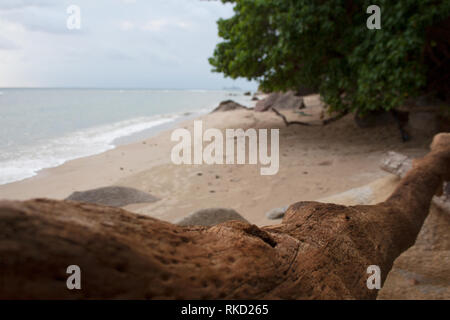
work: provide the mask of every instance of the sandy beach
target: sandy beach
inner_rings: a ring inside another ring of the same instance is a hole
[[[355,188],[363,186],[383,177],[388,179],[390,175],[379,168],[380,160],[387,151],[394,150],[412,156],[421,156],[428,150],[429,138],[416,137],[409,143],[401,142],[396,125],[392,123],[379,127],[362,129],[357,127],[351,115],[326,126],[285,126],[282,119],[271,112],[255,112],[249,109],[207,114],[201,117],[205,128],[217,128],[222,130],[230,128],[280,129],[280,168],[278,174],[271,176],[261,176],[258,165],[176,165],[171,162],[171,149],[177,143],[170,140],[172,130],[167,130],[142,141],[121,146],[101,154],[70,161],[58,167],[42,170],[38,175],[25,180],[0,186],[0,198],[21,200],[33,198],[64,199],[73,192],[114,185],[132,187],[149,193],[161,199],[154,203],[129,205],[124,209],[167,221],[174,222],[194,211],[205,208],[222,207],[234,209],[251,222],[259,226],[277,223],[266,218],[265,213],[271,209],[288,205],[303,200],[319,200]],[[318,121],[323,110],[319,97],[315,95],[304,98],[307,108],[300,114],[289,111],[282,111],[291,119],[310,122]],[[176,125],[192,130],[194,124],[192,119]]]
[[[40,1],[9,0],[0,5],[0,67],[0,273],[0,300],[113,300],[112,312],[125,300],[153,300],[151,311],[169,318],[247,316],[285,319],[299,310],[294,300],[450,300],[450,58],[450,1],[360,3],[356,2],[163,0],[78,1],[74,4],[53,0]],[[336,307],[318,309],[311,304],[313,312],[336,311]]]
[[[372,128],[358,128],[351,114],[326,126],[306,126],[292,125],[287,127],[279,116],[272,112],[259,112],[241,109],[207,114],[195,120],[203,120],[203,129],[216,128],[223,132],[227,129],[280,129],[280,160],[279,171],[276,175],[266,176],[260,175],[260,165],[174,165],[171,160],[171,150],[178,142],[171,142],[171,134],[175,128],[186,128],[192,133],[195,119],[189,119],[142,141],[118,146],[114,149],[94,156],[73,160],[54,168],[43,170],[33,177],[25,180],[0,186],[0,199],[12,199],[23,200],[33,198],[64,199],[74,192],[109,186],[119,186],[136,188],[160,199],[156,202],[132,204],[123,207],[128,211],[174,223],[196,211],[209,208],[232,208],[249,222],[260,227],[279,224],[282,220],[269,220],[265,214],[272,209],[284,207],[300,201],[311,200],[345,205],[376,204],[385,200],[394,190],[400,181],[398,177],[379,169],[381,161],[388,151],[393,150],[412,157],[421,157],[429,151],[430,137],[416,136],[408,143],[401,142],[396,124],[392,122]],[[433,205],[414,246],[401,255],[396,261],[379,295],[378,299],[448,299],[450,284],[448,277],[449,253],[448,227],[450,223],[449,215]],[[300,111],[282,110],[289,120],[318,123],[323,115],[323,107],[318,95],[305,97],[306,108]]]

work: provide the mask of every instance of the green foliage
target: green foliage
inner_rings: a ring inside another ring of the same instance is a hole
[[[405,98],[416,96],[423,91],[427,83],[427,66],[424,61],[424,52],[427,28],[450,16],[450,0],[372,0],[368,1],[348,0],[221,0],[234,3],[234,17],[218,20],[219,36],[224,39],[216,48],[210,62],[216,72],[220,72],[231,78],[243,77],[252,80],[258,80],[263,89],[269,91],[296,89],[306,87],[317,89],[333,111],[346,109],[364,111],[382,109],[388,110],[401,104]],[[369,16],[366,12],[367,7],[374,4],[381,8],[381,30],[369,30],[365,24]]]

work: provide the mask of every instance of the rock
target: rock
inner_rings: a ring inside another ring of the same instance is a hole
[[[246,92],[245,91],[244,96],[251,96],[251,92]]]
[[[443,300],[450,300],[450,279],[449,275],[450,263],[450,216],[432,205],[429,214],[422,227],[414,246],[409,249],[396,259],[393,268],[389,273],[385,283],[378,296],[379,299],[387,299],[402,300],[406,299],[423,300],[432,300],[436,299]]]
[[[304,107],[304,102],[303,97],[296,95],[296,93],[292,91],[289,91],[285,93],[280,95],[279,97],[272,106],[273,107],[277,109],[300,109]]]
[[[252,101],[259,101],[259,98],[255,96],[252,98]]]
[[[110,186],[81,192],[75,192],[65,199],[66,200],[109,206],[114,207],[122,207],[130,204],[143,203],[150,203],[160,200],[152,195],[136,189],[126,187],[114,186]]]
[[[208,209],[203,209],[190,214],[186,217],[175,223],[181,226],[213,226],[225,222],[235,220],[245,222],[249,222],[233,209],[219,208],[210,208]]]
[[[303,97],[296,95],[294,91],[289,91],[285,93],[275,92],[277,93],[272,93],[265,99],[258,101],[255,107],[255,111],[261,112],[266,111],[270,108],[281,109],[300,109],[304,107],[304,102]]]
[[[212,113],[217,112],[221,112],[234,110],[241,109],[247,109],[246,107],[239,104],[231,100],[227,100],[222,102],[221,102],[219,106],[212,111]]]
[[[381,169],[382,169],[399,177],[404,177],[408,171],[412,168],[412,159],[405,155],[392,151],[391,151],[381,160]]]
[[[405,155],[392,151],[390,151],[382,160],[380,168],[401,178],[402,178],[412,169],[413,165],[413,159]],[[439,208],[445,212],[450,213],[450,182],[444,182],[442,195],[439,196],[437,195],[433,197],[433,203]]]
[[[266,213],[266,217],[271,220],[273,220],[282,219],[284,216],[288,208],[288,206],[284,206],[286,207],[276,208],[275,208]]]
[[[443,187],[443,191],[441,196],[435,196],[433,199],[434,204],[439,208],[445,212],[450,213],[450,182],[445,182]]]
[[[261,100],[258,101],[255,106],[255,111],[262,112],[267,111],[273,104],[274,106],[275,101],[279,98],[280,94],[280,93],[275,92],[268,95],[265,99]]]

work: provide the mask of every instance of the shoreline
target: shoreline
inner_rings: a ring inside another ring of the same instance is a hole
[[[2,126],[5,137],[0,147],[3,152],[0,158],[0,185],[21,181],[34,176],[41,170],[56,167],[72,160],[102,153],[121,145],[139,141],[169,128],[184,120],[200,116],[212,110],[222,101],[234,93],[223,91],[150,91],[146,90],[140,91],[107,92],[97,91],[92,92],[64,90],[51,91],[37,90],[32,93],[21,90],[11,90],[1,102],[6,106],[6,117],[2,118]],[[236,100],[247,106],[253,105],[248,96],[236,95]],[[75,94],[80,94],[80,100],[72,99]],[[31,99],[36,102],[30,106],[26,99]],[[17,111],[12,107],[17,103]],[[26,132],[19,128],[27,128]],[[44,116],[51,113],[52,117]],[[20,110],[26,111],[23,115]]]
[[[377,128],[359,129],[350,115],[325,127],[284,126],[282,119],[271,112],[256,112],[248,109],[223,112],[210,113],[178,122],[170,128],[138,141],[119,145],[115,148],[99,154],[69,161],[60,166],[42,170],[34,177],[0,186],[0,199],[23,200],[33,198],[43,198],[64,199],[73,192],[114,185],[134,188],[151,194],[161,200],[154,203],[129,205],[123,208],[129,211],[154,217],[165,221],[174,222],[197,210],[216,207],[233,208],[249,221],[257,225],[265,225],[275,223],[264,216],[267,211],[301,201],[322,199],[372,182],[388,175],[379,168],[379,161],[387,151],[394,150],[415,156],[424,154],[428,148],[428,140],[419,138],[410,143],[403,144],[398,137],[397,127],[393,124]],[[249,128],[280,128],[280,170],[276,176],[260,176],[258,165],[174,165],[171,161],[171,149],[176,143],[169,140],[173,129],[182,127],[192,131],[194,118],[204,120],[204,129]],[[314,96],[306,99],[307,109],[303,110],[308,116],[303,116],[286,111],[288,117],[309,121],[319,118],[322,109],[320,101]]]

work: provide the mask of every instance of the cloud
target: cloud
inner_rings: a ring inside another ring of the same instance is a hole
[[[146,22],[146,23],[142,25],[141,29],[145,31],[149,31],[153,32],[162,31],[163,29],[172,28],[178,28],[185,29],[190,27],[191,25],[190,23],[185,21],[168,18],[162,18],[160,19],[150,20]]]
[[[11,2],[7,7],[12,9],[12,2],[15,2],[13,10],[0,11],[0,19],[23,26],[26,29],[32,32],[42,32],[58,34],[68,34],[70,30],[66,27],[66,23],[68,15],[65,6],[51,6],[49,2],[48,5],[35,5],[29,4],[29,1],[9,1]]]
[[[0,10],[12,10],[19,9],[27,7],[47,7],[51,6],[55,3],[54,2],[47,0],[40,0],[38,4],[37,1],[33,0],[3,0],[0,4]]]
[[[225,5],[218,1],[182,0],[153,0],[149,1],[115,0],[0,0],[0,69],[2,73],[0,80],[0,86],[24,86],[31,84],[42,86],[75,87],[99,87],[118,86],[187,88],[192,87],[218,89],[235,85],[243,87],[247,85],[246,80],[236,83],[220,74],[212,74],[208,59],[212,54],[218,41],[216,21],[220,18],[225,18],[233,14],[232,5]],[[67,7],[72,4],[77,4],[81,9],[81,30],[68,30],[66,25],[68,16]]]
[[[20,48],[16,43],[8,39],[1,37],[0,38],[0,50],[16,50]]]
[[[127,20],[124,20],[119,23],[119,28],[123,31],[129,31],[134,29],[135,27],[135,23]]]

